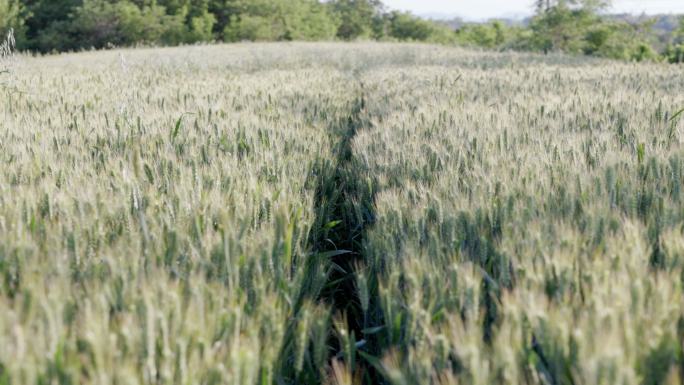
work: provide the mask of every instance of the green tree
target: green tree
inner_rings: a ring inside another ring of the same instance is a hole
[[[435,27],[434,23],[416,17],[409,13],[396,11],[392,11],[388,16],[389,22],[389,35],[394,38],[402,40],[427,41],[434,33]]]
[[[671,45],[667,47],[663,55],[665,59],[671,63],[684,63],[684,44],[674,44],[676,45]]]
[[[583,52],[584,46],[584,37],[591,26],[600,21],[597,12],[607,6],[610,2],[602,0],[557,0],[555,1],[545,1],[545,7],[540,7],[537,3],[537,13],[530,23],[530,28],[532,32],[532,36],[530,44],[531,48],[545,52],[554,51],[561,51],[573,53]]]
[[[102,48],[110,46],[131,45],[139,43],[156,44],[176,44],[193,40],[192,31],[184,23],[184,15],[171,15],[167,14],[166,8],[153,2],[139,5],[131,1],[125,0],[112,2],[105,0],[84,0],[83,4],[74,10],[73,19],[69,32],[73,40],[78,42],[77,48]]]
[[[680,16],[679,21],[679,28],[674,31],[672,35],[672,41],[668,45],[665,50],[663,54],[664,58],[671,63],[684,63],[684,16]]]
[[[131,2],[124,0],[114,4],[114,15],[118,23],[118,32],[121,38],[122,44],[129,45],[138,43],[151,44],[161,44],[170,45],[177,44],[193,40],[189,35],[187,28],[181,15],[168,14],[165,7],[157,4],[153,1],[143,5],[137,5]]]
[[[684,43],[684,16],[680,16],[679,19],[679,27],[678,29],[674,31],[673,36],[675,43]]]
[[[13,30],[16,38],[21,42],[23,40],[25,32],[25,22],[27,15],[27,10],[20,0],[0,0],[0,36],[5,37],[11,29]]]
[[[495,21],[485,24],[476,24],[466,25],[460,28],[457,32],[457,37],[459,42],[465,45],[489,48],[502,48],[506,46],[511,42],[508,40],[515,36],[513,29],[506,26],[500,21]]]
[[[189,43],[200,41],[210,41],[214,39],[214,27],[216,23],[216,17],[211,11],[212,0],[107,0],[110,2],[129,2],[136,5],[142,11],[163,9],[166,15],[158,15],[161,22],[167,25],[169,30],[173,32],[165,35],[163,39],[166,44]]]
[[[211,0],[157,0],[158,4],[165,7],[167,14],[181,20],[185,27],[185,31],[177,38],[182,42],[210,41],[214,39],[214,26],[216,23],[216,16],[210,10]]]
[[[315,0],[244,0],[235,3],[234,13],[224,31],[224,40],[231,41],[249,40],[254,41],[305,40],[328,40],[334,38],[336,31],[336,25],[332,16],[326,7]]]
[[[82,6],[82,0],[23,0],[28,14],[26,21],[26,40],[19,46],[32,50],[43,52],[54,51],[52,50],[61,51],[75,49],[77,44],[70,31],[73,25],[73,21],[72,16],[77,7]]]
[[[378,32],[382,30],[382,22],[384,7],[380,0],[334,0],[329,2],[334,14],[338,20],[339,24],[337,31],[337,37],[346,40],[351,40],[361,38],[378,37]]]
[[[231,20],[232,16],[239,15],[241,6],[240,2],[233,0],[210,0],[208,7],[210,13],[216,18],[216,22],[214,25],[214,34],[217,36],[221,36]]]
[[[645,25],[632,25],[625,22],[612,21],[614,22],[604,22],[598,23],[590,28],[585,36],[584,54],[622,60],[632,60],[639,61],[656,59],[658,55],[652,47],[648,33],[652,28],[648,23]]]

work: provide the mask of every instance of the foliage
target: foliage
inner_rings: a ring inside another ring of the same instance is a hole
[[[80,47],[71,32],[73,19],[71,17],[77,8],[83,2],[80,0],[27,0],[25,2],[28,13],[26,19],[27,31],[25,40],[20,40],[19,43],[20,48],[33,50],[41,52],[60,51],[71,50]]]
[[[535,50],[539,50],[547,53],[553,51],[560,51],[572,53],[581,53],[584,43],[584,32],[591,26],[595,24],[598,20],[595,14],[583,8],[575,9],[571,8],[563,3],[559,5],[552,7],[537,15],[531,22],[530,27],[533,34],[531,43],[531,47]]]
[[[139,45],[173,45],[217,41],[314,41],[370,39],[397,41],[413,41],[460,45],[500,50],[516,50],[581,54],[624,60],[663,60],[675,63],[681,61],[678,46],[684,42],[684,26],[670,34],[654,31],[654,20],[634,22],[622,21],[601,15],[610,3],[606,0],[540,0],[535,2],[536,15],[525,25],[508,25],[500,20],[483,23],[458,23],[455,28],[446,23],[422,19],[406,12],[388,11],[380,0],[53,0],[0,0],[0,32],[13,28],[17,36],[18,48],[44,52]]]
[[[673,35],[672,40],[666,49],[664,55],[667,60],[672,63],[684,63],[684,15],[679,20],[679,28],[675,31]]]
[[[664,54],[667,60],[671,63],[684,63],[684,44],[677,44],[668,46]]]
[[[329,4],[333,12],[338,19],[339,25],[337,31],[337,37],[346,40],[351,40],[361,38],[371,38],[378,29],[374,29],[382,20],[383,3],[379,0],[332,0]]]
[[[486,24],[474,24],[466,25],[458,30],[457,33],[458,40],[463,44],[477,47],[490,48],[488,49],[504,47],[510,36],[506,27],[500,21],[496,21]]]
[[[380,34],[376,29],[376,37],[386,36],[388,38],[403,41],[419,41],[446,44],[456,43],[456,33],[447,26],[419,18],[407,12],[402,12],[394,11],[384,15],[382,22],[384,25]]]
[[[224,40],[229,41],[249,40],[254,41],[309,40],[329,40],[335,37],[336,25],[332,16],[326,7],[314,0],[246,0],[235,3],[237,11],[231,18],[229,23],[224,31]]]
[[[585,36],[584,53],[591,55],[615,59],[640,61],[657,59],[658,54],[653,50],[652,46],[648,40],[648,37],[639,32],[639,26],[632,25],[625,23],[614,22],[612,23],[601,23],[589,28]]]
[[[640,61],[647,60],[659,60],[659,55],[655,48],[656,38],[653,32],[653,21],[648,20],[643,22],[633,23],[604,19],[597,13],[608,6],[609,2],[603,1],[585,0],[583,1],[562,1],[552,2],[542,1],[537,4],[538,12],[531,22],[530,27],[531,34],[521,46],[527,49],[546,52],[559,51],[576,54],[581,53],[589,55],[615,59]]]
[[[111,45],[117,46],[134,44],[138,42],[157,42],[171,32],[166,29],[170,23],[162,23],[166,17],[164,8],[157,6],[145,7],[141,9],[134,4],[126,1],[111,3],[105,0],[84,0],[83,5],[78,8],[74,16],[74,28],[71,33],[82,38],[82,44],[87,47],[101,48]],[[180,22],[175,25],[180,26]]]
[[[15,37],[21,40],[24,36],[25,30],[25,22],[27,11],[22,1],[18,0],[0,0],[0,36],[4,37],[12,30]]]

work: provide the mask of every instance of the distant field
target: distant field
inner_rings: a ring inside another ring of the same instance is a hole
[[[0,81],[0,384],[575,384],[680,384],[684,377],[684,118],[684,66],[633,64],[555,56],[481,52],[423,45],[360,44],[254,44],[111,51],[16,59]]]

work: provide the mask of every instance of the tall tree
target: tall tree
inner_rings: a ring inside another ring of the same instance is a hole
[[[337,36],[342,39],[349,40],[361,37],[371,37],[374,25],[377,19],[381,18],[384,11],[384,6],[381,0],[332,0],[330,5],[339,22],[339,26],[337,32]]]
[[[536,0],[535,3],[535,9],[538,14],[545,12],[550,9],[551,5],[551,0]]]
[[[239,15],[242,5],[240,1],[232,0],[211,0],[209,3],[209,11],[216,17],[216,22],[214,25],[214,34],[217,36],[222,36],[232,17]]]
[[[55,50],[66,50],[76,48],[75,42],[73,41],[70,30],[73,25],[72,17],[75,10],[83,4],[82,0],[23,0],[27,10],[28,16],[26,22],[26,40],[23,45],[23,47],[33,50],[45,52]]]
[[[530,23],[530,28],[532,32],[532,48],[547,52],[555,50],[577,53],[583,51],[585,42],[584,38],[589,28],[598,21],[598,13],[610,5],[610,0],[537,0],[536,5],[537,13]]]
[[[284,40],[328,40],[334,38],[337,29],[333,18],[328,9],[316,0],[240,0],[234,2],[235,6],[229,22],[224,31],[224,39],[228,41],[251,40],[273,41]]]
[[[678,28],[674,30],[671,39],[671,43],[667,47],[664,53],[665,58],[672,63],[684,63],[684,16],[679,16],[679,24]]]

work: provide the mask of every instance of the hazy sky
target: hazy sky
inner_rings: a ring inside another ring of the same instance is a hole
[[[385,4],[392,9],[409,10],[416,14],[436,14],[457,15],[467,19],[482,19],[506,16],[524,16],[529,14],[534,0],[384,0]],[[614,0],[612,12],[649,13],[684,13],[684,0]]]

